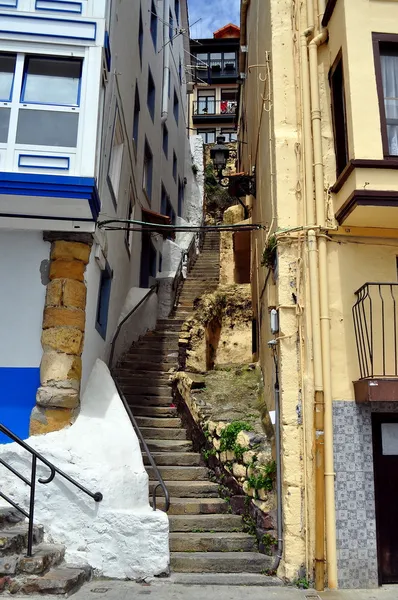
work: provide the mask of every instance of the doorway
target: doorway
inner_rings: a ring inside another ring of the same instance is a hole
[[[372,415],[373,445],[375,490],[376,524],[378,560],[379,584],[385,584],[398,583],[398,513],[397,509],[398,487],[398,414],[391,414],[377,413]]]

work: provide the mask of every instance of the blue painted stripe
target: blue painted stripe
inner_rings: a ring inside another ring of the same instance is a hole
[[[83,6],[81,2],[68,1],[62,0],[36,0],[35,5],[35,10],[45,10],[53,12],[64,13],[82,14],[82,8]],[[65,4],[67,6],[75,6],[76,10],[65,8]],[[53,5],[53,7],[50,6]]]
[[[58,175],[50,175],[26,173],[20,173],[0,172],[0,195],[9,195],[32,196],[55,198],[69,198],[72,200],[87,200],[89,203],[94,221],[97,219],[100,209],[100,201],[96,182],[95,178]]]
[[[80,40],[95,41],[97,33],[97,23],[93,21],[89,21],[66,19],[50,18],[25,15],[12,15],[13,19],[16,18],[36,21],[37,22],[75,24],[81,24],[88,25],[93,27],[93,35],[89,36],[85,35],[65,35],[53,33],[38,33],[32,30],[20,31],[11,30],[0,27],[0,33],[4,33],[16,35],[23,35],[37,37],[48,37],[60,39],[69,39]],[[0,24],[10,18],[10,13],[0,13]]]
[[[70,157],[66,156],[56,156],[33,154],[19,154],[18,159],[18,167],[24,168],[39,169],[60,170],[64,171],[68,171],[70,167]],[[41,165],[33,162],[30,164],[21,164],[21,159],[30,159],[28,158],[51,159],[57,161],[67,161],[67,166],[65,167],[53,165]]]
[[[17,8],[18,4],[18,0],[10,0],[10,2],[8,3],[4,2],[4,1],[2,2],[0,2],[0,7],[11,8]]]
[[[6,367],[0,367],[0,422],[24,440],[29,436],[29,427],[31,411],[35,405],[36,394],[37,390],[40,385],[40,368]],[[0,444],[10,443],[10,441],[5,435],[0,433]]]

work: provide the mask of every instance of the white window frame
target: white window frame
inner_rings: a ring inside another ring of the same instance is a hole
[[[108,181],[109,185],[115,205],[117,206],[118,202],[118,197],[120,189],[120,185],[123,161],[125,141],[120,112],[118,106],[116,106],[114,123],[113,128],[108,169]]]
[[[0,53],[16,54],[16,61],[13,84],[12,97],[9,102],[1,102],[2,107],[11,109],[7,142],[0,144],[0,151],[5,149],[5,158],[1,171],[18,171],[18,155],[27,150],[33,153],[41,153],[45,152],[50,155],[56,155],[60,154],[72,157],[72,164],[80,165],[82,158],[82,146],[84,122],[82,107],[86,106],[88,70],[88,49],[74,49],[73,57],[82,60],[82,68],[80,88],[80,99],[79,106],[60,106],[49,104],[33,104],[21,101],[21,94],[24,78],[25,57],[32,56],[39,56],[64,59],[71,58],[70,51],[67,47],[60,46],[56,48],[41,47],[40,50],[29,45],[19,43],[17,48],[13,42],[1,41]],[[16,137],[20,110],[35,110],[53,112],[72,113],[79,114],[76,146],[69,147],[27,144],[17,144]],[[67,173],[71,175],[72,171]]]

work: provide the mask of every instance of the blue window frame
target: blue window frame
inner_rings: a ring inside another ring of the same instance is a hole
[[[151,71],[149,67],[148,70],[148,80],[147,97],[147,101],[148,109],[152,119],[152,121],[154,121],[155,113],[156,91],[154,80]]]
[[[150,147],[147,140],[145,138],[144,158],[143,175],[143,186],[146,192],[149,201],[151,201],[152,195],[152,190],[153,168],[153,155]]]
[[[142,67],[143,44],[144,34],[143,25],[142,14],[142,10],[140,6],[139,23],[139,33],[138,37],[139,51],[140,61]]]
[[[169,136],[167,127],[164,123],[163,126],[163,132],[162,136],[163,138],[162,143],[163,147],[163,151],[166,157],[168,157],[168,144]]]
[[[106,339],[106,334],[107,328],[109,307],[111,290],[111,286],[113,274],[108,263],[106,261],[105,269],[101,273],[98,298],[96,322],[96,329],[104,340]]]
[[[138,85],[136,82],[135,95],[134,109],[133,122],[133,140],[135,141],[136,149],[138,145],[139,126],[140,116],[140,101],[139,94]]]
[[[180,0],[175,0],[175,11],[176,21],[179,26],[180,20]]]
[[[16,54],[6,54],[0,53],[0,100],[4,102],[9,102],[12,98],[13,87],[14,81],[14,76],[16,61]]]
[[[22,89],[21,94],[21,103],[38,104],[61,106],[79,106],[81,93],[82,59],[57,58],[40,56],[28,56],[25,60]]]
[[[155,50],[157,49],[157,35],[158,19],[155,4],[152,0],[151,7],[150,29],[150,31]]]
[[[175,89],[174,91],[173,112],[175,120],[177,120],[176,121],[178,125],[179,113],[179,101]]]
[[[172,173],[173,171],[173,177],[176,182],[177,180],[177,157],[175,151],[173,151],[173,168]]]

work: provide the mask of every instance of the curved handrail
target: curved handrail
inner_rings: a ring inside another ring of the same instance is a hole
[[[129,312],[120,322],[117,327],[114,335],[111,342],[110,354],[108,364],[109,369],[112,369],[113,357],[114,357],[115,345],[123,325],[130,317],[144,302],[152,293],[157,292],[158,288],[158,284],[154,284],[156,285],[151,286],[148,291],[143,297]]]
[[[102,492],[92,492],[79,483],[45,458],[38,452],[6,427],[0,423],[0,431],[32,455],[32,460],[31,477],[30,481],[10,465],[4,460],[0,458],[0,463],[23,482],[31,488],[29,512],[23,509],[4,493],[0,492],[0,496],[22,514],[29,519],[28,538],[27,556],[32,556],[33,540],[33,525],[35,501],[36,471],[37,459],[50,469],[50,475],[46,478],[39,478],[38,482],[42,484],[47,484],[53,481],[56,474],[61,476],[90,497],[96,502],[101,502],[103,498]]]
[[[170,506],[170,496],[167,488],[156,464],[141,432],[135,418],[121,389],[117,381],[114,381],[117,390],[136,433],[142,444],[143,448],[147,455],[150,463],[154,471],[159,482],[153,489],[153,510],[156,511],[156,491],[158,487],[161,487],[164,493],[165,499],[165,512],[167,512]]]

